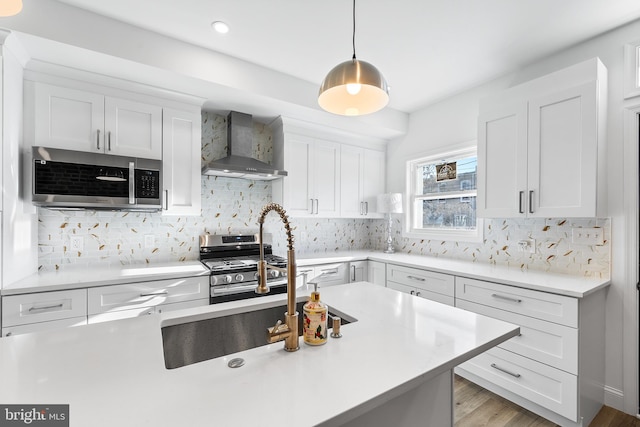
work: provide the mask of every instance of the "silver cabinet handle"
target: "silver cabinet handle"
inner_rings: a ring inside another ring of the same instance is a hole
[[[494,363],[493,362],[490,366],[495,369],[512,376],[516,378],[520,378],[521,376],[520,374],[514,373],[507,370],[498,366]]]
[[[427,279],[415,276],[410,275],[406,278],[416,281],[425,282],[426,280]]]
[[[5,336],[6,337],[8,337],[12,335],[12,332],[8,332]]]
[[[335,268],[325,269],[320,270],[322,275],[334,275],[338,274],[340,268],[336,267]]]
[[[129,181],[128,179],[129,185],[129,204],[135,204],[135,163],[133,162],[129,162]]]
[[[168,202],[169,196],[169,191],[167,188],[165,191],[164,189],[165,197],[165,210],[168,210],[169,208],[169,200]]]
[[[98,129],[97,132],[97,146],[96,144],[97,150],[100,150],[100,129]]]
[[[363,203],[361,200],[360,205],[360,215],[363,215]]]
[[[523,300],[519,299],[502,295],[498,294],[492,294],[491,296],[494,298],[500,299],[512,302],[521,303],[522,301]]]
[[[29,312],[44,310],[59,308],[63,308],[63,304],[61,303],[59,304],[54,305],[39,307],[33,307],[29,308]]]
[[[420,295],[421,297],[421,292],[419,291],[417,291],[415,295],[419,297]]]
[[[519,213],[523,214],[524,213],[523,206],[523,201],[524,191],[520,191],[519,194]]]
[[[410,293],[411,295],[415,295],[415,290],[411,290]]]
[[[365,206],[365,215],[368,215],[368,202],[364,202]]]
[[[310,199],[311,204],[310,213],[310,214],[314,214],[314,199]]]
[[[107,147],[108,151],[111,151],[111,131],[108,131],[107,134],[108,143]]]
[[[354,265],[351,266],[352,272],[352,279],[350,280],[355,281],[356,279],[356,266]]]
[[[163,291],[159,292],[153,293],[140,294],[140,297],[159,296],[164,295],[168,295],[168,291]]]
[[[531,190],[529,192],[529,213],[533,214],[534,213],[533,206],[533,194],[534,192],[535,191]]]
[[[320,200],[316,199],[315,198],[316,206],[315,214],[318,214],[319,208],[319,201]]]

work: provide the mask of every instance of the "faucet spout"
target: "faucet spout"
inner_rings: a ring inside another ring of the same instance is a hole
[[[272,343],[277,341],[284,340],[284,347],[286,351],[292,352],[299,350],[298,317],[298,313],[296,310],[296,267],[294,245],[294,241],[289,220],[285,210],[279,204],[271,203],[264,206],[258,219],[259,227],[259,240],[260,258],[258,264],[258,273],[259,283],[255,291],[256,293],[263,294],[270,292],[267,283],[267,268],[275,268],[267,263],[264,258],[263,237],[263,225],[267,214],[272,211],[278,213],[283,223],[287,236],[288,247],[287,256],[287,309],[284,326],[280,320],[273,328],[267,329],[267,338],[268,342]]]

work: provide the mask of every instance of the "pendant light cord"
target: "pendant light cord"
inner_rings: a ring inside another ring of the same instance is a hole
[[[352,58],[355,62],[356,58],[355,40],[356,24],[356,20],[355,16],[356,8],[356,2],[357,1],[353,0],[353,14],[352,12],[353,20],[353,27],[352,38],[353,52],[353,56]]]

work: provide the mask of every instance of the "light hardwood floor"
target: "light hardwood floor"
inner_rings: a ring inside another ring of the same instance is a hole
[[[463,378],[456,375],[454,382],[454,399],[455,403],[454,418],[456,427],[557,427],[555,424],[501,397],[494,394]],[[640,427],[640,420],[634,417],[605,406],[591,423],[589,427]]]

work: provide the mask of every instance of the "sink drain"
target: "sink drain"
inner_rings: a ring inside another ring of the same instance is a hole
[[[244,359],[240,358],[233,358],[235,359],[231,359],[228,363],[228,367],[233,368],[238,368],[244,365]]]

